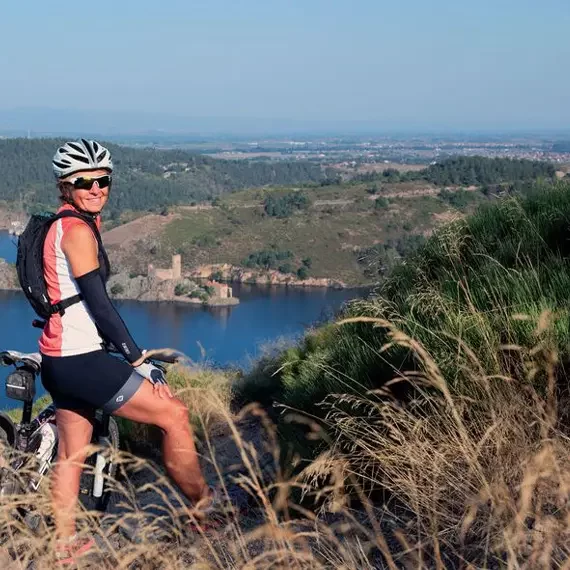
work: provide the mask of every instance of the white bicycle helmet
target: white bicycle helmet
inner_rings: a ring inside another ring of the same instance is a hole
[[[84,170],[90,170],[105,169],[112,173],[113,167],[110,151],[95,141],[90,141],[82,139],[78,141],[68,142],[57,150],[52,161],[54,173],[57,179],[66,177],[76,172]]]

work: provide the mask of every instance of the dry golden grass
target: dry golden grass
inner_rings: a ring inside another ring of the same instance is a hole
[[[204,365],[195,364],[189,365],[176,364],[170,367],[168,374],[169,385],[177,397],[185,403],[189,411],[191,423],[196,433],[200,434],[211,429],[223,419],[222,411],[230,414],[232,374],[226,371],[212,369]],[[159,430],[154,427],[119,419],[119,425],[124,436],[131,442],[149,442],[158,443],[161,436]]]
[[[415,396],[407,406],[389,399],[386,391],[370,393],[365,397],[336,396],[329,399],[327,420],[338,436],[332,448],[325,453],[329,468],[335,467],[342,476],[344,489],[354,484],[353,494],[360,494],[362,488],[382,489],[389,498],[389,509],[402,527],[397,533],[417,567],[457,567],[556,568],[570,568],[570,441],[566,426],[560,425],[557,396],[561,380],[556,378],[557,356],[549,341],[549,314],[543,314],[537,323],[537,347],[519,356],[526,370],[525,382],[517,381],[506,375],[488,375],[479,363],[473,361],[468,388],[448,386],[437,364],[418,343],[381,318],[361,319],[389,330],[390,342],[409,347],[422,363],[423,373],[415,377],[405,376],[394,381],[411,380],[415,387]],[[327,465],[310,473],[312,481],[322,478]],[[532,384],[542,377],[545,390],[540,394]],[[524,352],[518,347],[509,346],[508,350]],[[331,460],[340,457],[340,467]]]
[[[232,513],[223,527],[214,531],[191,532],[187,521],[192,515],[187,505],[156,465],[122,452],[118,458],[123,476],[114,481],[114,501],[105,517],[83,513],[80,519],[83,530],[98,536],[97,553],[78,562],[77,568],[152,569],[248,569],[491,568],[533,569],[570,568],[570,442],[561,424],[555,377],[557,357],[549,342],[547,317],[537,326],[537,346],[521,356],[529,382],[516,381],[506,375],[488,375],[482,365],[474,361],[468,373],[473,387],[459,391],[445,382],[438,366],[420,344],[382,319],[368,319],[371,325],[389,329],[390,341],[409,347],[423,363],[422,374],[402,376],[416,385],[416,396],[407,406],[390,400],[386,392],[360,396],[334,395],[327,400],[328,420],[338,437],[314,463],[291,475],[293,461],[281,462],[274,429],[261,409],[251,406],[235,417],[231,413],[227,379],[206,370],[172,371],[173,384],[191,407],[196,423],[203,426],[200,449],[209,482],[217,484],[241,511]],[[4,551],[3,568],[27,568],[31,560],[37,568],[53,568],[53,532],[48,523],[50,510],[46,484],[34,498],[24,493],[2,498],[0,505],[0,530]],[[31,502],[42,517],[39,529],[34,533],[14,517],[14,507]],[[530,382],[543,376],[545,389],[539,393]],[[319,427],[305,417],[314,436],[319,436]],[[137,541],[127,540],[120,529],[127,529]]]

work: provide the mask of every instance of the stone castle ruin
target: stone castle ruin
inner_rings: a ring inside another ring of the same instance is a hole
[[[171,267],[167,269],[161,268],[157,268],[152,264],[148,264],[147,273],[148,277],[156,279],[158,281],[174,281],[182,279],[182,262],[180,253],[172,256],[172,263]],[[232,287],[224,283],[220,283],[216,281],[208,280],[206,284],[214,289],[214,296],[224,299],[231,298],[233,297]]]
[[[148,264],[147,273],[149,277],[153,277],[160,281],[169,280],[177,280],[182,278],[181,271],[181,254],[177,254],[172,256],[172,265],[170,269],[155,268],[153,264]]]

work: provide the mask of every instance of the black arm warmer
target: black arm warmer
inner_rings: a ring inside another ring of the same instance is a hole
[[[102,336],[108,341],[112,342],[117,349],[121,352],[128,362],[132,363],[142,357],[141,351],[135,343],[119,314],[109,298],[99,268],[75,279],[85,302]]]

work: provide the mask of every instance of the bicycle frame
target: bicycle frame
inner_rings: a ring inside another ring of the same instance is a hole
[[[19,452],[10,464],[10,468],[14,471],[18,471],[32,459],[32,453],[38,462],[37,471],[34,467],[34,474],[30,474],[27,486],[29,490],[37,491],[45,475],[50,468],[57,453],[57,435],[55,431],[55,406],[49,405],[45,408],[32,420],[31,416],[33,402],[23,402],[23,414],[22,421],[14,426],[14,437],[13,448]]]
[[[22,420],[15,425],[8,416],[0,412],[0,427],[8,429],[10,433],[9,440],[10,446],[20,452],[11,463],[12,470],[17,471],[34,457],[39,463],[25,485],[31,490],[36,491],[45,475],[50,468],[57,454],[58,446],[58,438],[56,424],[56,407],[52,404],[46,406],[36,417],[32,419],[35,388],[27,391],[16,381],[9,385],[12,390],[22,390],[23,398],[18,396],[19,392],[7,395],[22,402]],[[111,432],[110,428],[111,416],[101,410],[96,410],[94,416],[94,438],[100,449],[94,457],[94,471],[91,471],[93,479],[89,486],[91,496],[96,499],[101,499],[105,493],[105,474],[113,470],[113,461],[107,459],[107,455],[102,451],[109,447]],[[6,351],[0,354],[4,355],[2,365],[12,365],[19,371],[18,363],[24,362],[28,373],[33,372],[34,383],[41,372],[37,358],[31,360],[30,355]],[[161,368],[163,362],[173,363],[178,361],[179,354],[168,351],[154,351],[149,360]],[[118,447],[118,433],[115,437],[116,441],[115,446]]]
[[[15,434],[14,448],[22,453],[10,467],[15,470],[20,469],[29,459],[23,453],[30,453],[35,454],[40,463],[38,470],[33,478],[31,478],[29,486],[31,490],[36,491],[45,475],[50,468],[57,454],[58,444],[58,435],[54,433],[55,442],[46,437],[49,433],[45,428],[48,424],[55,426],[56,422],[56,409],[53,403],[48,405],[32,420],[33,406],[33,400],[22,402],[22,420],[14,426]],[[108,461],[102,453],[97,453],[95,464],[94,482],[92,491],[94,497],[101,498],[104,488],[104,471]],[[94,422],[97,427],[96,435],[98,444],[102,444],[109,436],[109,428],[110,416],[99,410],[95,412]],[[46,448],[42,451],[42,445]]]

